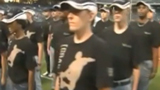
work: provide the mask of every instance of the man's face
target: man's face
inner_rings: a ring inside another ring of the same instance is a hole
[[[114,22],[120,22],[126,18],[126,10],[121,9],[118,7],[113,7],[113,10],[112,10]]]
[[[105,19],[108,18],[108,13],[104,11],[101,11],[100,15],[101,13],[101,19]]]
[[[54,19],[57,15],[56,11],[52,11],[51,14],[51,15]]]
[[[49,11],[45,11],[41,13],[46,17],[49,17],[50,16],[50,12]]]
[[[137,9],[138,15],[138,16],[143,18],[146,17],[146,16],[148,12],[148,7],[144,5],[139,5]]]
[[[26,11],[27,18],[28,20],[32,20],[32,14],[27,12]]]
[[[90,22],[94,19],[94,15],[89,11],[85,10],[79,10],[73,9],[71,10],[70,10],[67,17],[68,19],[70,30],[74,32],[84,29],[90,24],[92,23]]]
[[[9,29],[10,33],[15,33],[17,29],[18,25],[18,24],[15,20],[14,22],[7,24]]]

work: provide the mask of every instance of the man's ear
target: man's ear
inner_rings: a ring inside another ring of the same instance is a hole
[[[89,12],[90,18],[89,20],[92,22],[95,18],[96,16],[96,14],[92,12]]]

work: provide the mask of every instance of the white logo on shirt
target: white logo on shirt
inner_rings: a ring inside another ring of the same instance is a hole
[[[107,68],[108,74],[108,76],[112,77],[113,75],[113,68]]]
[[[62,60],[65,55],[66,51],[68,47],[68,45],[66,44],[62,44],[61,47],[59,57],[58,61],[58,65],[57,68],[59,69],[62,62]]]
[[[24,55],[24,51],[23,51],[16,46],[18,45],[14,45],[13,49],[8,57],[9,64],[8,62],[8,64],[11,68],[14,64],[14,61],[18,53],[23,53]]]
[[[122,45],[123,47],[132,48],[132,46],[124,43],[122,43]]]
[[[150,32],[146,32],[145,30],[144,34],[148,35],[152,35],[151,34]]]
[[[31,36],[31,35],[35,34],[35,32],[31,32],[27,30],[26,35],[29,39]]]
[[[69,33],[64,32],[63,35],[69,35]]]
[[[68,89],[69,90],[74,90],[75,87],[77,82],[80,77],[80,76],[85,65],[86,65],[91,62],[95,62],[95,59],[88,57],[83,57],[83,53],[80,51],[78,52],[77,52],[75,56],[75,60],[71,63],[66,71],[62,72],[60,72],[61,87],[62,88],[63,88],[67,87]],[[64,79],[66,79],[70,82],[69,83],[65,82]]]

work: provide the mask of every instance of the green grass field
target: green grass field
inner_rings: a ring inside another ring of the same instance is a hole
[[[152,80],[150,85],[149,90],[160,90],[160,68],[157,75],[153,80]],[[51,81],[47,79],[43,78],[42,79],[43,90],[51,90]],[[45,62],[42,67],[42,71],[43,73],[46,69],[45,68]]]

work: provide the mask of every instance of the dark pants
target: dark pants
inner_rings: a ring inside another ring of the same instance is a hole
[[[44,42],[44,50],[46,63],[47,68],[47,72],[50,73],[51,73],[50,70],[50,58],[47,51],[47,42]]]

